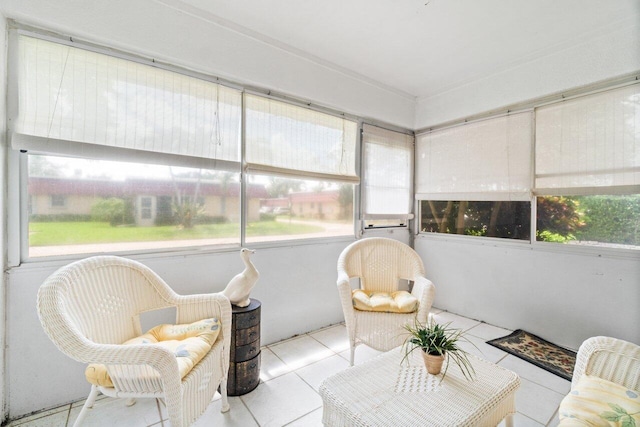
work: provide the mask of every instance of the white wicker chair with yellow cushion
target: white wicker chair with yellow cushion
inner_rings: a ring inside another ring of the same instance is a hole
[[[425,276],[423,263],[419,256],[413,249],[401,242],[392,239],[375,237],[359,240],[346,247],[340,255],[337,266],[338,276],[337,283],[350,344],[350,362],[353,366],[356,346],[362,343],[378,350],[387,351],[402,344],[407,336],[403,326],[414,321],[426,322],[435,294],[435,286]],[[414,283],[411,292],[399,292],[400,280],[408,280]],[[360,289],[352,290],[350,283],[351,278],[359,278]]]
[[[559,410],[560,426],[576,426],[593,425],[604,426],[633,425],[629,420],[632,416],[636,426],[640,424],[640,346],[615,338],[599,336],[587,339],[579,348],[571,384],[571,391],[562,401]]]
[[[62,352],[78,361],[91,364],[87,370],[87,379],[96,374],[102,379],[92,381],[91,392],[75,424],[80,425],[88,410],[92,406],[99,391],[108,396],[126,398],[164,398],[172,427],[188,426],[206,410],[219,385],[222,396],[222,412],[229,410],[226,389],[230,353],[231,306],[227,298],[221,294],[178,295],[151,269],[133,260],[112,256],[96,256],[72,263],[60,269],[48,278],[39,289],[37,305],[40,319],[45,332]],[[176,325],[159,327],[142,336],[140,314],[146,312],[175,306],[177,312]]]

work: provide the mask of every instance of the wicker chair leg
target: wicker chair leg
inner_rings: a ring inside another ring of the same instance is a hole
[[[355,344],[356,343],[352,342],[350,344],[350,366],[354,366],[355,348]]]
[[[227,380],[228,379],[224,378],[221,380],[220,387],[220,392],[222,400],[221,411],[223,413],[228,412],[230,408],[228,401],[227,390]]]
[[[79,427],[86,416],[88,410],[92,408],[93,406],[99,390],[96,385],[92,385],[89,395],[86,400],[74,424],[74,427]]]
[[[505,427],[513,427],[513,414],[510,414],[505,417]]]
[[[134,398],[129,398],[128,400],[127,398],[126,405],[128,407],[132,406],[136,403],[136,399]]]

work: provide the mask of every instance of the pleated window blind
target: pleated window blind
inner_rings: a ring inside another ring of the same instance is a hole
[[[355,168],[357,129],[357,123],[349,120],[257,95],[245,94],[246,146],[247,171],[254,173],[262,173],[284,175],[355,183],[359,181]]]
[[[624,194],[640,193],[640,84],[633,85],[538,108],[536,112],[536,160],[535,193],[542,195]]]
[[[419,135],[416,139],[416,199],[423,200],[484,201],[529,201],[531,196],[531,151],[533,135],[533,123],[532,112],[523,112],[480,121]]]
[[[396,132],[365,124],[363,128],[363,182],[364,218],[378,218],[386,216],[402,216],[406,217],[412,212],[412,174],[414,143],[414,136]]]
[[[218,168],[239,170],[241,125],[241,92],[215,83],[128,60],[44,40],[21,35],[19,39],[19,110],[12,142],[14,148],[32,150],[37,152],[104,157],[116,147],[122,157],[144,153],[135,160],[158,161],[151,153],[214,160]]]

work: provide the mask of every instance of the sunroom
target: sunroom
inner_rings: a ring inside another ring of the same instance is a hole
[[[250,296],[261,303],[260,340],[262,363],[259,386],[249,393],[230,398],[231,411],[221,415],[218,396],[198,422],[202,425],[322,425],[323,404],[318,391],[321,380],[349,368],[349,346],[336,279],[338,258],[349,244],[383,236],[414,248],[436,290],[431,316],[466,331],[480,357],[518,373],[522,382],[516,398],[515,425],[557,425],[560,400],[570,391],[570,383],[490,346],[485,341],[522,329],[575,352],[589,337],[608,336],[640,345],[640,4],[636,0],[591,1],[446,1],[302,2],[191,0],[88,1],[2,0],[0,4],[0,72],[0,142],[2,307],[2,420],[12,426],[73,425],[90,387],[83,375],[85,366],[61,353],[43,331],[36,306],[38,289],[57,269],[90,256],[114,255],[143,263],[182,295],[220,292],[244,267],[240,248],[256,249],[250,260],[261,274]],[[152,399],[127,408],[122,398],[99,400],[84,425],[170,425],[163,403]],[[380,354],[363,344],[356,349],[356,366]],[[145,323],[161,323],[170,313],[150,313]]]

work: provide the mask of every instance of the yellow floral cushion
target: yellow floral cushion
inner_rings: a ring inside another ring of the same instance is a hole
[[[174,353],[176,357],[181,378],[185,377],[190,371],[209,351],[218,337],[220,329],[220,322],[216,317],[202,320],[189,324],[176,325],[164,324],[156,326],[143,335],[126,341],[123,345],[144,344],[157,344],[168,349]],[[89,364],[85,371],[86,379],[92,384],[105,387],[114,387],[108,374],[106,366],[102,364]],[[150,370],[152,376],[156,376],[155,371]]]
[[[562,401],[559,410],[560,426],[631,426],[635,425],[640,426],[640,392],[622,386],[595,376],[583,375],[576,386]]]
[[[392,293],[378,292],[369,292],[358,289],[352,290],[352,300],[354,308],[363,311],[402,313],[409,313],[417,311],[419,300],[407,291],[397,291]]]

